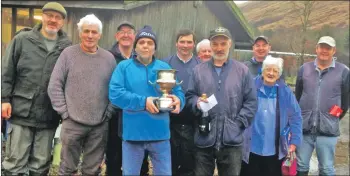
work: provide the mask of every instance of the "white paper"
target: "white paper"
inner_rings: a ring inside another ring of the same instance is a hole
[[[217,106],[217,101],[215,95],[213,94],[207,99],[208,101],[208,103],[203,102],[199,102],[200,107],[203,112],[206,112],[213,108],[216,104]]]
[[[58,127],[56,130],[54,138],[60,138],[61,128],[62,125],[60,123]]]

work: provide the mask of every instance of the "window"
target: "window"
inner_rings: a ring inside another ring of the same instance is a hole
[[[17,21],[16,28],[16,32],[20,30],[25,27],[32,27],[30,23],[31,23],[29,19],[29,8],[17,8],[17,18],[16,16]]]
[[[1,55],[2,57],[5,53],[5,51],[9,42],[11,41],[11,36],[12,16],[12,9],[10,8],[2,8],[2,20],[1,29],[2,27],[1,36]]]
[[[34,9],[34,13],[33,20],[34,24],[32,25],[34,26],[40,23],[42,19],[42,10],[40,9]]]

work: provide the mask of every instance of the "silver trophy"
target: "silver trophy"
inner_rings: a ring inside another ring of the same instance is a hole
[[[155,99],[154,98],[154,103],[159,110],[160,111],[164,112],[171,111],[175,109],[174,107],[169,107],[169,105],[173,102],[172,98],[169,98],[167,97],[169,93],[175,85],[179,85],[184,81],[182,81],[178,83],[176,81],[176,71],[178,70],[172,69],[160,69],[162,70],[157,70],[157,78],[156,83],[152,83],[151,81],[148,82],[152,85],[154,85],[158,84],[161,92],[162,92],[162,96]]]

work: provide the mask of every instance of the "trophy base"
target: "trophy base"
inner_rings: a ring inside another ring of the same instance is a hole
[[[169,112],[174,110],[174,108],[159,108],[159,111],[162,112]]]
[[[157,99],[156,100],[155,98],[154,103],[160,112],[169,112],[174,110],[176,108],[170,107],[168,106],[172,103],[172,99],[170,98],[162,97]]]

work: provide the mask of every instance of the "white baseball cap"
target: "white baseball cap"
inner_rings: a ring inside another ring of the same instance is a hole
[[[333,38],[329,36],[324,36],[320,38],[317,44],[319,44],[323,43],[328,45],[332,47],[335,47],[336,46],[336,42],[335,42],[334,38]]]

